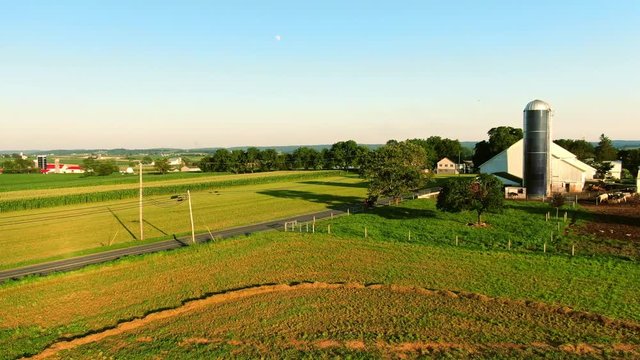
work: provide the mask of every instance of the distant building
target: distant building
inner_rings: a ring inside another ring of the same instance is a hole
[[[47,165],[47,155],[37,155],[37,167],[40,169],[46,169]]]
[[[168,161],[169,165],[172,166],[177,167],[181,167],[183,163],[182,159],[181,157],[178,157],[174,158],[169,158]]]
[[[202,170],[198,167],[194,167],[182,166],[184,167],[180,168],[180,172],[202,172]]]
[[[551,192],[578,192],[582,191],[586,180],[593,179],[596,169],[577,159],[575,155],[555,143],[551,143],[550,149],[551,153]],[[520,140],[510,147],[479,166],[481,173],[486,173],[495,175],[507,186],[512,186],[519,187],[523,186],[523,162],[524,144],[523,140]]]
[[[439,174],[458,174],[459,172],[457,164],[445,157],[446,158],[444,158],[437,162],[437,166],[436,173]]]
[[[609,163],[613,166],[609,173],[610,173],[610,178],[617,179],[617,180],[621,179],[622,173],[622,161],[618,160],[616,161],[609,161]]]
[[[44,174],[66,174],[83,173],[86,171],[78,165],[72,164],[61,164],[57,160],[55,164],[46,164],[46,168],[39,170]]]

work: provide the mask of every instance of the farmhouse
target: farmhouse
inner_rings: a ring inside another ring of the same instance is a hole
[[[550,169],[551,189],[552,192],[582,192],[586,180],[593,179],[596,169],[577,159],[575,155],[555,143],[551,143],[550,149],[551,153]],[[495,174],[506,186],[522,186],[523,172],[523,163],[524,141],[520,140],[508,148],[484,163],[479,167],[481,173]]]
[[[439,174],[457,174],[459,173],[457,164],[445,157],[446,158],[444,158],[437,162],[437,166],[436,173]]]

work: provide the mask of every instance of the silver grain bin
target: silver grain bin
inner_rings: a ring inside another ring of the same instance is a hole
[[[523,181],[529,198],[537,199],[550,195],[550,180],[551,178],[550,169],[551,153],[550,155],[552,109],[546,102],[539,100],[535,100],[528,103],[524,109],[524,148]]]

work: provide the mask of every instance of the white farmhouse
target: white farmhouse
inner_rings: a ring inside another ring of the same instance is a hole
[[[552,192],[578,192],[582,191],[586,180],[593,179],[596,169],[577,159],[575,155],[555,143],[551,143],[550,149],[551,153],[550,175]],[[495,156],[480,166],[480,173],[495,174],[506,186],[522,186],[524,154],[524,144],[523,140],[519,140],[510,147]]]
[[[445,157],[446,158],[444,158],[437,162],[437,168],[436,173],[439,174],[458,174],[459,172],[457,168],[457,164]]]

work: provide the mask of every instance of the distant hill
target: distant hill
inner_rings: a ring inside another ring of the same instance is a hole
[[[613,140],[612,142],[614,147],[615,147],[621,150],[626,150],[631,149],[640,148],[640,140]],[[597,142],[595,142],[594,145],[597,145]]]
[[[202,155],[214,152],[221,147],[211,147],[209,148],[197,148],[191,149],[169,148],[129,149],[122,148],[108,149],[64,149],[42,150],[0,150],[0,154],[5,154],[18,153],[22,152],[28,155],[44,154],[67,155],[94,154],[98,153],[110,156],[143,155],[157,155],[161,154],[182,155]],[[303,146],[311,148],[320,151],[326,148],[330,148],[332,144],[319,144],[315,145],[296,145],[274,146],[256,146],[259,150],[270,149],[274,149],[279,152],[286,153],[290,153]],[[621,150],[640,148],[640,140],[613,140],[613,146]],[[473,150],[477,141],[461,141],[462,146]],[[374,150],[385,144],[360,144]],[[245,150],[252,146],[238,146],[226,148],[230,150],[240,149]],[[595,146],[598,142],[591,142]]]
[[[182,155],[194,155],[198,154],[202,155],[214,152],[223,147],[212,147],[210,148],[198,148],[190,149],[168,148],[132,149],[119,148],[113,149],[63,149],[41,150],[1,150],[0,154],[9,154],[22,152],[28,155],[45,154],[52,154],[64,156],[72,155],[101,154],[111,156],[144,155],[157,155],[161,154]],[[269,149],[274,149],[279,152],[286,153],[290,153],[302,146],[312,148],[318,151],[333,146],[330,144],[320,144],[318,145],[297,145],[275,146],[254,146],[260,150]],[[358,144],[373,149],[378,148],[384,144]],[[225,149],[232,150],[240,149],[243,150],[253,146],[238,146],[236,147],[230,147]]]

